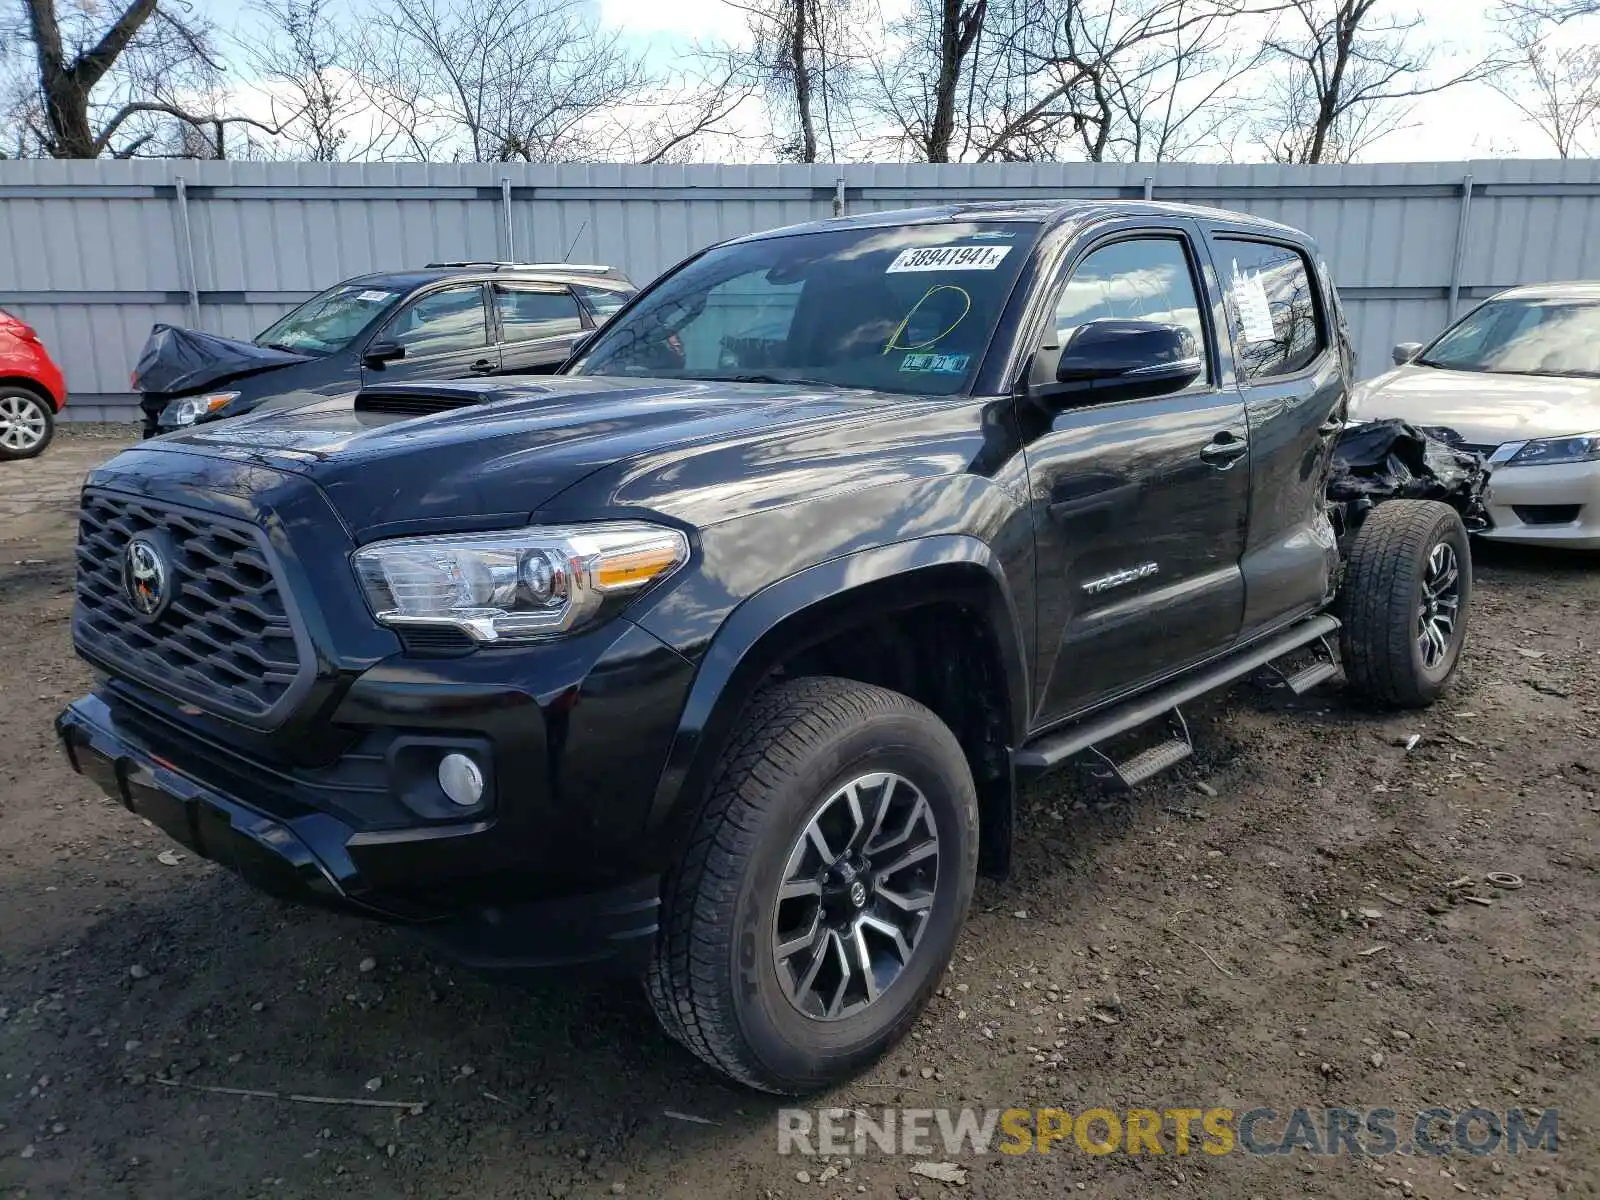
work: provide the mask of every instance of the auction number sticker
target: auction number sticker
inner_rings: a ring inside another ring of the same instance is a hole
[[[382,302],[387,300],[394,294],[390,292],[377,290],[368,290],[360,293],[356,298],[358,302],[371,303]]]
[[[968,270],[994,270],[1010,252],[1011,246],[981,245],[951,245],[939,247],[910,248],[900,252],[886,269],[886,273]]]

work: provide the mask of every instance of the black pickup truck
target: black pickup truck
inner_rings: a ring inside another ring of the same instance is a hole
[[[353,405],[202,426],[125,451],[92,474],[83,489],[74,641],[101,681],[57,720],[72,765],[194,850],[275,894],[419,926],[471,962],[537,964],[610,960],[639,971],[665,1029],[708,1063],[748,1085],[787,1093],[819,1088],[858,1069],[904,1034],[947,965],[979,870],[1005,871],[1018,783],[1070,761],[1128,787],[1190,753],[1181,707],[1198,695],[1264,670],[1299,693],[1343,670],[1349,688],[1383,706],[1428,704],[1456,669],[1471,581],[1467,533],[1452,507],[1398,499],[1349,515],[1325,495],[1353,363],[1336,295],[1311,241],[1295,230],[1230,213],[1162,204],[1098,201],[954,206],[840,219],[744,238],[700,252],[641,293],[554,378],[369,387]]]

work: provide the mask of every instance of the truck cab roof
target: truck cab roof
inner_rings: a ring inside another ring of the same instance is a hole
[[[1301,230],[1249,214],[1177,202],[1089,198],[1085,199],[1034,199],[1011,201],[979,201],[888,210],[807,222],[754,234],[735,240],[746,241],[838,228],[873,228],[961,221],[1013,221],[1041,224],[1047,227],[1121,219],[1160,219],[1183,218],[1222,222],[1236,228],[1252,228],[1274,237],[1310,245],[1311,239]]]

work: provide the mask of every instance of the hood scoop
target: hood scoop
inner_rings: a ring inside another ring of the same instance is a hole
[[[489,382],[457,381],[456,382],[385,384],[364,388],[355,396],[354,407],[356,412],[379,413],[414,416],[442,413],[483,404],[506,397],[503,385]],[[521,384],[516,391],[519,396],[531,393],[548,393],[550,389]]]

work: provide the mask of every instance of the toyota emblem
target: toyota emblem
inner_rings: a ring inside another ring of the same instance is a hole
[[[129,542],[124,553],[123,568],[123,586],[129,601],[136,613],[147,619],[153,619],[163,611],[171,599],[170,574],[167,560],[160,545],[147,535],[137,535]]]

